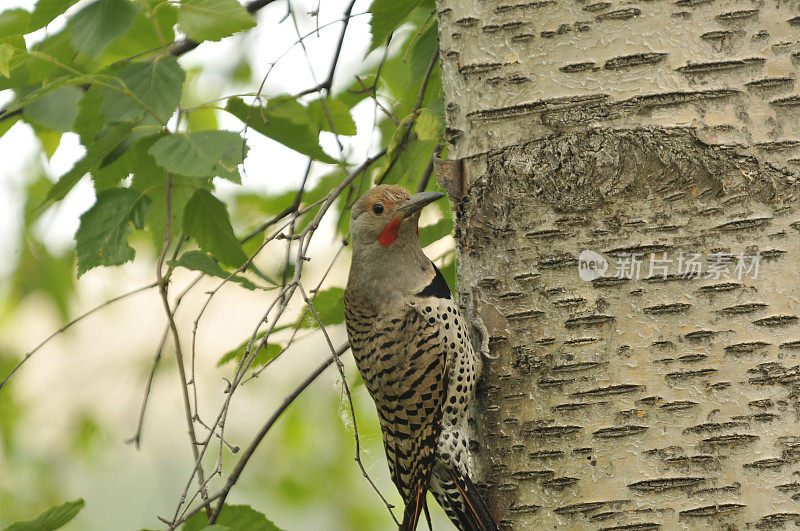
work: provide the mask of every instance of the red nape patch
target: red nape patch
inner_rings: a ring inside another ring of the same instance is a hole
[[[397,217],[393,217],[384,229],[378,239],[378,241],[381,245],[385,247],[389,246],[393,244],[397,236],[400,226],[402,219]]]

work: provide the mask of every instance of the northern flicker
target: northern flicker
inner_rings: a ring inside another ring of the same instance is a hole
[[[380,185],[369,190],[353,206],[351,216],[352,261],[345,296],[345,312],[348,337],[357,365],[378,412],[390,474],[406,505],[400,531],[414,531],[426,502],[428,489],[460,531],[494,531],[497,527],[484,501],[470,478],[471,463],[468,448],[467,410],[474,393],[481,366],[480,356],[476,355],[469,338],[469,329],[442,275],[420,247],[418,236],[418,221],[421,208],[442,197],[442,193],[428,192],[412,195],[400,186]]]

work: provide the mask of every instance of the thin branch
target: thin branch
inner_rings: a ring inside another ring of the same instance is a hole
[[[331,131],[334,135],[339,151],[342,167],[345,163],[344,147],[338,133],[329,108],[326,99],[330,94],[330,86],[336,67],[338,60],[338,54],[349,24],[350,16],[355,0],[353,0],[346,10],[344,17],[344,22],[342,31],[340,35],[339,46],[335,55],[331,66],[328,80],[316,86],[323,87],[327,82],[327,87],[325,90],[325,97],[319,100]],[[309,55],[308,50],[302,37],[295,12],[290,1],[288,5],[294,28],[307,63],[310,74],[315,83],[317,82],[312,62]]]
[[[285,347],[273,358],[268,361],[264,366],[253,371],[249,377],[242,383],[246,383],[251,379],[256,378],[282,355],[291,345],[294,341],[308,312],[308,308],[306,306],[294,327]],[[312,302],[314,301],[320,288],[327,277],[332,270],[335,263],[344,248],[344,244],[341,244],[337,250],[333,258],[317,284],[312,291]]]
[[[168,322],[165,327],[154,358],[150,373],[146,383],[142,403],[140,410],[136,430],[133,436],[126,440],[126,443],[133,443],[138,450],[140,448],[141,438],[143,430],[144,419],[156,371],[161,359],[170,330],[170,326]],[[175,300],[172,312],[174,316],[185,295],[203,278],[204,274],[201,273],[181,292]],[[173,261],[174,257],[177,253],[173,253]],[[176,252],[178,248],[176,245]]]
[[[366,91],[370,91],[370,97],[378,108],[396,125],[400,125],[400,120],[396,118],[392,112],[381,103],[377,97],[366,85],[362,79],[355,75],[357,81],[362,87]]]
[[[282,211],[240,240],[240,243],[244,243],[261,233],[271,226],[287,216],[298,211],[301,203],[308,177],[313,163],[313,159],[309,158],[309,160],[300,186],[293,200],[292,204],[288,206]]]
[[[427,165],[420,180],[416,189],[416,193],[422,192],[426,189],[433,172],[435,159],[439,156],[443,148],[442,144],[438,144],[434,149]]]
[[[216,435],[215,430],[209,433],[205,441],[201,445],[200,455],[195,460],[195,464],[192,470],[182,493],[171,524],[169,529],[174,529],[178,524],[180,520],[178,516],[187,496],[188,491],[195,476],[201,468],[201,461],[209,447],[210,441]],[[226,391],[226,398],[212,426],[224,426],[226,415],[235,390],[239,383],[236,376],[233,382],[229,382],[229,387]],[[237,377],[244,364],[248,365],[252,362],[252,358],[248,355],[255,337],[258,326],[256,327],[245,354],[237,368]],[[277,299],[273,299],[266,312],[259,322],[259,326],[267,317],[277,303]],[[265,334],[265,339],[258,345],[260,350],[269,334]]]
[[[352,0],[344,12],[343,21],[343,27],[336,47],[328,74],[325,80],[316,86],[298,93],[295,97],[299,97],[305,95],[322,90],[325,90],[327,94],[330,94],[334,76],[338,63],[344,40],[351,17],[352,10],[356,0]]]
[[[102,309],[118,301],[146,290],[156,287],[159,283],[155,282],[150,284],[140,287],[107,300],[70,321],[60,328],[51,334],[25,355],[9,373],[4,378],[0,383],[0,392],[8,381],[22,365],[28,361],[33,355],[54,338],[85,318]]]
[[[229,385],[227,395],[213,426],[219,426],[223,430],[232,398],[242,379],[255,358],[255,354],[266,344],[279,319],[285,311],[299,280],[311,236],[318,227],[321,220],[343,190],[357,177],[376,161],[380,159],[386,152],[384,148],[361,164],[334,189],[330,191],[322,201],[322,204],[313,220],[305,227],[299,237],[301,241],[297,252],[297,262],[294,278],[278,295],[269,306],[258,324],[254,329],[244,354],[237,367],[233,381]],[[199,458],[195,460],[195,465],[181,497],[171,529],[178,525],[177,515],[184,501],[190,484],[200,467],[201,460],[207,449],[210,441],[214,434],[210,433],[201,449]],[[258,345],[254,345],[258,329],[277,304],[279,298],[284,301],[278,308],[277,314],[273,319]]]
[[[436,15],[436,11],[432,10],[428,17],[424,22],[413,35],[403,55],[402,60],[405,64],[407,62],[407,58],[410,51],[424,31],[427,29],[428,24]]]
[[[125,441],[129,444],[133,443],[137,451],[140,447],[141,437],[143,432],[144,420],[147,407],[156,371],[162,357],[170,329],[169,324],[167,324],[164,330],[156,352],[146,384],[140,409],[135,434]]]
[[[228,477],[224,486],[216,493],[210,496],[208,500],[182,515],[180,519],[174,523],[166,522],[171,525],[176,526],[181,524],[197,512],[207,507],[216,500],[220,500],[219,507],[223,506],[228,494],[238,480],[248,462],[264,438],[282,414],[307,387],[312,383],[333,363],[335,358],[331,356],[325,360],[311,373],[286,397],[253,438],[248,446],[243,452],[231,473]],[[345,344],[336,350],[336,356],[341,356],[349,349],[349,345]]]
[[[377,179],[376,184],[382,184],[385,179],[399,158],[406,146],[413,126],[418,116],[423,104],[427,86],[438,59],[439,51],[438,45],[432,56],[422,81],[414,107],[412,111],[410,121],[396,151],[396,156],[392,158],[380,177]]]
[[[438,61],[439,55],[439,47],[438,45],[432,55],[421,85],[414,108],[414,112],[420,110],[422,106],[427,86],[433,71]]]
[[[190,442],[195,460],[199,460],[199,452],[194,427],[190,401],[187,387],[185,370],[179,334],[174,318],[174,313],[170,306],[168,298],[168,285],[162,274],[163,265],[170,246],[171,238],[171,174],[167,172],[166,194],[165,227],[164,244],[156,266],[156,275],[162,302],[172,335],[179,375],[181,382],[181,389],[184,405],[185,414]],[[204,500],[208,497],[203,484],[205,480],[202,465],[200,465],[197,472],[198,480],[201,486],[201,494]]]

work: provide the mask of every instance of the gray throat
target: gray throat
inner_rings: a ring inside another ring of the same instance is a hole
[[[347,288],[349,292],[371,306],[380,313],[385,313],[391,308],[396,308],[421,291],[431,282],[435,274],[430,260],[421,249],[415,235],[410,238],[400,238],[391,246],[383,247],[377,242],[358,247],[354,246]]]

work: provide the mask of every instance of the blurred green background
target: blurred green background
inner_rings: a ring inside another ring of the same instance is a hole
[[[127,154],[93,168],[58,202],[47,201],[54,183],[95,147],[73,121],[89,86],[132,61],[146,63],[188,36],[201,44],[179,56],[185,80],[179,92],[181,113],[166,128],[190,132],[221,129],[241,132],[250,149],[239,169],[241,185],[208,175],[203,185],[223,201],[238,239],[290,205],[301,182],[307,186],[304,207],[328,193],[353,167],[385,147],[387,153],[337,201],[316,232],[303,273],[304,285],[341,289],[345,282],[350,251],[337,252],[347,232],[348,206],[377,177],[415,189],[434,155],[444,148],[440,71],[429,67],[438,50],[434,1],[358,0],[274,0],[248,12],[223,0],[4,0],[0,13],[0,108],[0,208],[0,340],[0,379],[40,342],[70,320],[121,293],[152,283],[163,236],[155,195],[143,226],[126,222],[123,241],[136,252],[125,264],[105,262],[77,278],[74,238],[82,216],[105,189],[136,187],[127,173],[137,165]],[[54,338],[32,356],[0,392],[0,527],[35,516],[68,500],[85,499],[86,505],[64,529],[163,529],[159,516],[171,519],[192,465],[173,347],[168,343],[154,377],[140,448],[126,442],[135,432],[145,384],[164,328],[164,312],[156,288],[104,307]],[[249,504],[284,530],[388,530],[397,528],[355,462],[354,430],[338,371],[330,366],[287,410],[257,450],[228,499],[229,504]],[[212,423],[235,367],[217,360],[248,338],[276,293],[227,284],[214,298],[198,328],[196,370],[199,418]],[[329,353],[325,339],[313,326],[303,331],[280,358],[236,392],[225,429],[225,440],[243,449],[281,402]],[[230,97],[250,97],[261,89],[267,101],[306,113],[323,97],[337,111],[338,136],[323,122],[303,125],[312,131],[312,146],[276,131],[256,133],[223,109]],[[343,357],[355,407],[364,467],[401,516],[403,505],[389,479],[374,407],[348,354]],[[423,215],[422,239],[450,282],[454,282],[450,210],[443,204]],[[218,280],[205,278],[187,295],[175,317],[185,351],[191,343],[194,320]],[[270,279],[294,270],[280,242],[268,245],[254,262]],[[169,285],[173,296],[191,283],[196,273],[178,266]],[[218,489],[239,455],[223,451],[223,478],[214,479],[209,490]],[[335,346],[347,341],[342,324],[327,327]],[[298,320],[304,304],[294,298],[283,322]],[[451,526],[434,502],[430,505],[437,529]],[[338,58],[331,91],[317,86],[329,74],[333,58]],[[204,462],[207,472],[215,466],[218,446],[212,446]],[[343,26],[342,16],[351,15],[339,55],[335,55]],[[184,249],[215,253],[188,237]],[[292,330],[278,332],[269,343],[286,344]],[[256,237],[242,247],[248,255],[262,242]],[[53,89],[66,79],[66,90]]]

